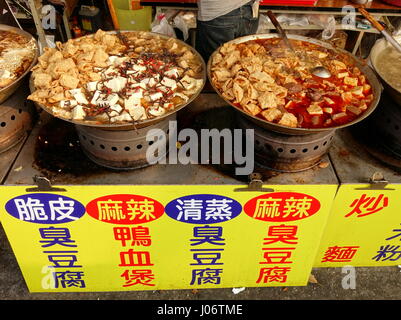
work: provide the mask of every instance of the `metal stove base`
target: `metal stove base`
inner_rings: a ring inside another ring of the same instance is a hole
[[[261,168],[259,169],[266,170],[275,171],[279,173],[297,173],[305,171],[312,169],[316,167],[323,162],[323,158],[321,157],[316,161],[315,161],[309,166],[305,166],[305,164],[303,164],[301,169],[282,170],[277,168],[278,167],[270,167],[262,163],[260,163],[256,161],[255,164],[256,168]]]
[[[26,81],[17,89],[18,90],[0,105],[0,154],[8,150],[19,143],[26,138],[28,131],[32,129],[32,125],[34,121],[34,110],[33,103],[25,99],[29,93],[29,89]]]
[[[153,125],[141,128],[128,130],[109,130],[86,126],[76,125],[75,126],[82,149],[89,159],[101,166],[117,170],[130,170],[143,168],[150,165],[147,156],[148,151],[152,151],[152,146],[154,147],[161,143],[164,145],[169,138],[169,123],[176,120],[176,113]],[[158,161],[166,156],[166,153],[159,155],[155,153],[155,160]],[[154,130],[158,131],[156,136]],[[159,136],[161,130],[163,134]]]
[[[280,172],[299,172],[313,168],[320,163],[322,158],[328,153],[336,130],[330,130],[318,133],[314,133],[305,135],[292,135],[280,134],[257,126],[246,118],[242,116],[237,116],[237,123],[240,128],[245,129],[254,129],[255,156],[255,160],[259,167],[274,170]]]
[[[5,184],[13,185],[15,184],[32,185],[34,176],[45,176],[50,180],[53,185],[136,185],[155,184],[178,185],[194,185],[198,184],[209,185],[244,185],[244,181],[247,177],[239,177],[217,166],[211,165],[199,165],[191,164],[187,165],[177,164],[157,164],[143,168],[129,171],[111,170],[105,168],[99,167],[86,158],[81,151],[80,159],[87,162],[77,163],[86,168],[92,168],[87,173],[80,170],[76,174],[64,171],[61,166],[59,171],[51,172],[47,170],[33,165],[35,160],[36,144],[41,128],[53,119],[50,115],[43,113],[40,123],[34,129],[17,158],[10,173],[6,179]],[[338,180],[333,169],[330,165],[325,168],[316,168],[297,173],[282,173],[268,174],[264,175],[264,179],[265,183],[280,185],[305,184],[338,184]],[[330,163],[329,157],[325,156],[323,160]],[[20,170],[13,170],[18,167]],[[67,163],[64,167],[68,167]]]

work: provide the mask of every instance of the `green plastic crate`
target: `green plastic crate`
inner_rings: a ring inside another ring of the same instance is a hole
[[[149,31],[151,30],[152,14],[152,7],[148,6],[142,8],[144,9],[134,10],[129,10],[129,0],[113,0],[113,3],[117,18],[119,24],[120,30],[132,30]]]

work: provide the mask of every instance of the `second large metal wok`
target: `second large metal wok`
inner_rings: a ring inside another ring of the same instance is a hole
[[[392,46],[391,45],[386,39],[381,39],[376,42],[371,51],[370,56],[370,60],[373,67],[379,76],[382,81],[385,91],[385,92],[389,93],[396,103],[401,106],[401,91],[398,90],[387,81],[386,82],[385,77],[377,66],[378,65],[378,61],[380,58],[382,59],[386,57],[381,54],[388,48]]]
[[[260,127],[280,133],[291,135],[302,135],[338,129],[350,126],[361,121],[370,115],[378,105],[382,89],[381,85],[373,70],[366,64],[359,60],[349,52],[334,47],[328,43],[318,40],[312,38],[288,34],[289,39],[299,40],[319,45],[325,48],[337,51],[345,54],[351,57],[354,62],[355,66],[357,66],[366,77],[372,88],[374,98],[369,107],[360,117],[346,124],[332,127],[322,128],[293,128],[273,123],[251,115],[242,109],[236,106],[228,100],[223,97],[221,93],[213,84],[211,74],[211,62],[220,49],[219,47],[211,56],[208,63],[207,68],[208,77],[211,84],[219,95],[236,110]],[[279,38],[279,34],[258,34],[237,38],[229,42],[231,43],[238,44],[251,40],[275,38]]]

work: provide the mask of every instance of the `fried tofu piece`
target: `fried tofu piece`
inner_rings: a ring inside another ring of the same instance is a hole
[[[282,112],[277,108],[271,108],[273,109],[268,109],[264,111],[261,113],[264,118],[269,121],[272,122],[281,118],[282,114]]]
[[[236,62],[240,60],[240,53],[239,51],[236,51],[229,53],[225,59],[225,61],[227,69],[230,69]]]
[[[240,103],[242,100],[244,96],[244,91],[239,84],[235,83],[234,82],[233,88],[233,92],[235,96],[236,100],[236,102]]]
[[[258,101],[262,109],[272,108],[276,108],[277,106],[277,100],[275,94],[271,92],[265,92],[260,96],[258,97]]]
[[[356,87],[358,84],[358,80],[357,78],[345,77],[344,80],[344,84]]]
[[[252,81],[257,82],[257,81],[264,82],[271,84],[275,83],[275,81],[270,75],[265,72],[261,71],[263,72],[254,72],[254,73],[250,75],[249,79]]]
[[[242,68],[241,64],[235,64],[231,69],[231,74],[234,78],[235,76]]]
[[[346,110],[356,115],[360,115],[362,112],[362,110],[355,106],[349,105],[350,106],[346,106]]]
[[[243,106],[244,110],[254,116],[255,116],[261,112],[261,110],[257,105],[253,104],[248,104]]]
[[[367,94],[371,90],[371,86],[368,84],[364,84],[363,87],[363,93]]]
[[[285,126],[296,128],[298,124],[298,121],[296,117],[291,113],[284,113],[282,117],[278,123],[279,124]]]
[[[349,75],[349,73],[347,72],[341,72],[343,73],[338,73],[337,76],[337,78],[342,78],[350,76]]]
[[[75,77],[68,74],[62,74],[60,77],[60,84],[64,87],[68,89],[76,89],[79,83],[79,79]]]
[[[334,121],[339,120],[340,120],[348,115],[344,112],[340,112],[342,113],[338,113],[332,116],[332,118]]]
[[[342,62],[338,60],[333,60],[332,63],[335,67],[338,70],[347,69],[347,66]]]
[[[314,104],[310,105],[307,109],[307,112],[311,115],[319,115],[323,114],[323,110],[320,106],[316,104]]]
[[[331,98],[327,97],[323,97],[323,98],[327,103],[331,105],[335,104],[335,103]]]
[[[37,88],[46,88],[50,87],[51,81],[52,81],[52,77],[48,74],[44,73],[35,73],[34,76],[34,87]]]
[[[368,109],[368,107],[366,103],[362,103],[359,107],[360,110],[364,111]]]
[[[216,77],[217,81],[222,82],[224,82],[231,78],[231,72],[229,70],[225,69],[220,69],[215,71],[214,72],[214,77]]]
[[[363,88],[362,86],[358,86],[354,88],[351,91],[351,93],[357,96],[363,96]]]
[[[341,94],[341,96],[344,102],[351,102],[353,100],[353,96],[351,92],[345,92]]]
[[[331,108],[325,107],[327,108],[323,108],[323,110],[325,113],[332,114],[333,112],[333,108]]]

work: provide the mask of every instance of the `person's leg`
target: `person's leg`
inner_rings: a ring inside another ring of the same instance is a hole
[[[242,7],[241,8],[241,20],[239,24],[240,26],[237,37],[245,36],[248,35],[255,34],[258,28],[259,22],[259,15],[255,18],[253,17],[252,4],[247,4]]]
[[[239,28],[239,23],[238,23],[241,18],[240,9],[237,9],[227,14],[219,17],[209,21],[197,21],[196,48],[197,51],[201,54],[207,64],[207,62],[210,56],[218,47],[226,42],[231,40],[235,38]]]

